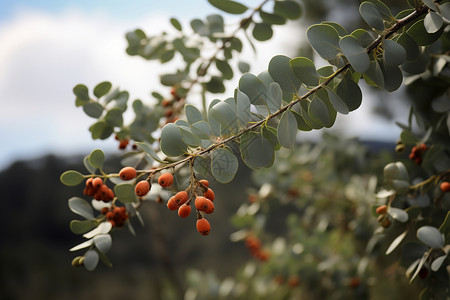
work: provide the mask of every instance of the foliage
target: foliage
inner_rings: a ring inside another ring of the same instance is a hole
[[[177,188],[189,190],[192,200],[196,195],[197,177],[213,179],[221,183],[230,182],[239,170],[239,157],[246,166],[262,175],[261,191],[270,186],[281,203],[283,192],[293,182],[278,182],[283,176],[274,176],[285,165],[284,174],[296,173],[297,132],[333,127],[338,113],[346,115],[360,107],[363,98],[360,86],[361,82],[391,92],[406,84],[415,93],[408,124],[398,124],[403,130],[396,150],[411,150],[408,161],[386,164],[383,174],[382,188],[373,198],[374,188],[364,183],[350,193],[358,193],[361,200],[345,195],[344,210],[356,207],[353,229],[370,227],[369,207],[387,206],[378,215],[379,228],[373,238],[393,241],[385,254],[393,253],[402,245],[404,254],[402,262],[407,268],[406,276],[413,282],[419,276],[422,280],[422,298],[438,299],[449,293],[448,284],[449,193],[440,189],[440,183],[449,181],[450,173],[449,147],[450,113],[448,97],[449,1],[408,1],[408,8],[394,16],[388,6],[377,0],[361,2],[359,13],[371,29],[357,29],[350,33],[338,23],[324,22],[310,26],[305,34],[311,46],[329,65],[317,69],[313,61],[305,57],[291,58],[277,54],[268,64],[268,70],[256,75],[249,72],[248,64],[241,61],[236,64],[242,74],[232,96],[226,99],[207,101],[211,94],[225,92],[224,81],[234,77],[236,67],[231,66],[244,44],[238,34],[243,33],[251,47],[256,51],[253,41],[268,41],[273,35],[272,27],[302,17],[302,5],[292,0],[264,1],[253,10],[235,1],[208,1],[211,5],[227,13],[238,15],[246,14],[234,31],[228,32],[221,15],[209,15],[205,20],[195,19],[190,22],[191,30],[187,30],[173,17],[171,23],[178,33],[173,35],[148,36],[140,29],[127,33],[128,54],[165,63],[177,57],[183,61],[175,72],[160,75],[161,84],[170,88],[170,97],[154,92],[155,104],[145,104],[140,100],[134,100],[131,104],[135,117],[128,125],[124,123],[123,115],[128,108],[129,92],[112,89],[112,83],[103,82],[94,87],[92,99],[88,87],[80,84],[75,87],[76,104],[97,121],[89,128],[93,139],[106,139],[113,135],[120,141],[119,147],[125,150],[130,140],[134,141],[131,151],[124,155],[123,165],[137,168],[137,178],[124,182],[117,173],[106,174],[103,169],[105,157],[101,150],[95,150],[83,160],[88,174],[70,171],[61,174],[61,181],[67,185],[78,185],[85,179],[99,177],[113,187],[115,196],[111,202],[98,199],[90,203],[81,198],[71,198],[68,203],[71,210],[87,220],[72,220],[71,229],[88,240],[70,250],[88,249],[86,253],[73,261],[73,265],[83,265],[89,270],[94,269],[99,260],[111,265],[105,254],[111,246],[111,229],[115,230],[104,214],[93,210],[112,209],[122,202],[129,217],[136,217],[143,223],[139,213],[140,206],[148,200],[166,201],[175,191],[153,184],[149,194],[141,198],[134,193],[134,186],[142,178],[152,183],[153,177],[167,169],[177,176]],[[334,223],[330,211],[312,213],[307,210],[318,206],[302,199],[297,205],[296,214],[287,219],[290,236],[276,238],[276,256],[270,260],[266,252],[255,252],[277,270],[294,274],[301,273],[306,266],[290,263],[291,255],[282,254],[297,245],[299,238],[308,237],[309,241],[297,247],[313,247],[325,231],[328,237],[347,239],[354,231],[339,233],[340,223]],[[233,218],[239,225],[263,232],[264,216],[274,209],[269,205],[256,203],[240,210],[263,214],[258,218]],[[327,265],[321,257],[308,263],[330,269],[330,280],[339,274],[338,286],[353,273],[362,276],[365,268],[344,268],[331,261]],[[313,195],[311,199],[323,201],[331,210],[330,195],[348,192],[343,182],[335,181],[336,186],[315,187],[319,193]],[[339,260],[370,260],[370,250],[349,254],[343,247],[341,257],[325,252],[321,256]],[[310,224],[307,233],[294,231],[301,223],[299,216],[315,217],[325,223]],[[201,86],[202,108],[189,104],[194,86]],[[346,172],[337,165],[330,172],[329,177]],[[315,161],[320,166],[319,149],[314,149]],[[312,285],[314,275],[304,277]],[[197,211],[197,218],[202,219],[205,213]],[[129,220],[124,223],[134,232]]]

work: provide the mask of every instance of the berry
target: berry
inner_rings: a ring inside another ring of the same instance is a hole
[[[173,196],[174,200],[178,206],[180,206],[187,202],[189,198],[188,195],[189,194],[185,191],[181,191],[179,192]]]
[[[445,193],[446,192],[450,192],[450,182],[445,181],[441,183],[440,186],[440,190]]]
[[[176,198],[172,197],[168,200],[167,205],[167,207],[171,210],[175,210],[179,208],[179,207],[175,201],[175,199]]]
[[[381,222],[381,226],[384,228],[386,228],[390,227],[391,223],[391,221],[387,218],[386,218]]]
[[[382,205],[380,206],[376,209],[376,213],[382,215],[387,213],[387,207],[386,205]]]
[[[108,207],[104,207],[101,209],[101,213],[106,215],[107,214],[109,210]]]
[[[209,182],[207,181],[209,180],[203,179],[198,182],[202,184],[207,188],[209,187]]]
[[[208,188],[206,192],[204,193],[204,197],[205,197],[210,200],[213,201],[214,201],[215,197],[215,195],[213,191],[211,190],[213,189]]]
[[[174,180],[173,175],[169,173],[164,173],[159,177],[158,182],[162,187],[167,187],[171,186]]]
[[[94,178],[92,182],[92,186],[96,189],[99,189],[103,184],[103,180],[101,178],[97,177],[95,178]]]
[[[135,168],[131,167],[123,167],[119,173],[119,177],[123,180],[130,180],[135,178],[137,174]]]
[[[137,196],[141,197],[145,196],[149,192],[151,187],[148,181],[144,180],[145,181],[140,181],[140,182],[136,184],[135,188],[135,192]]]
[[[202,235],[208,235],[211,229],[210,223],[204,218],[202,218],[197,220],[196,225],[197,231]]]
[[[191,206],[186,204],[184,204],[180,206],[178,210],[178,215],[183,218],[185,218],[189,216],[191,212]]]
[[[195,199],[195,206],[197,210],[201,211],[206,212],[210,206],[210,202],[212,205],[212,201],[204,197],[200,196]]]
[[[92,182],[94,178],[91,177],[87,179],[86,182],[86,187],[88,187],[92,186]]]

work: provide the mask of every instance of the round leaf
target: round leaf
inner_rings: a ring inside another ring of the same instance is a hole
[[[307,36],[309,41],[311,45],[318,54],[325,59],[330,60],[335,58],[340,52],[339,39],[339,35],[337,30],[333,27],[329,25],[325,24],[317,24],[308,28],[307,32]]]
[[[109,92],[112,87],[112,84],[109,82],[105,81],[100,83],[96,86],[95,87],[93,92],[96,97],[99,98],[105,95]]]
[[[93,250],[88,250],[84,256],[83,264],[88,271],[93,271],[96,267],[98,263],[99,259],[99,255],[98,255],[97,251]]]
[[[85,200],[79,197],[73,197],[68,200],[68,205],[71,211],[89,220],[93,220],[94,218],[94,211],[91,205]]]
[[[246,73],[241,76],[239,83],[239,90],[246,94],[252,104],[256,105],[265,104],[264,100],[264,96],[266,92],[266,87],[262,81],[256,76],[250,73]]]
[[[298,80],[290,66],[290,58],[286,56],[281,55],[277,55],[272,58],[269,63],[268,71],[273,80],[279,84],[282,90],[293,94],[297,93],[298,90],[302,83]]]
[[[215,7],[225,12],[232,14],[241,14],[247,11],[248,7],[238,2],[229,0],[208,0],[209,3]]]
[[[361,15],[366,22],[368,24],[373,28],[380,31],[383,31],[384,29],[383,19],[382,16],[378,10],[376,5],[370,2],[364,2],[359,6],[359,11]]]
[[[277,129],[278,140],[281,146],[286,148],[290,148],[294,147],[296,141],[297,129],[297,122],[295,117],[291,110],[286,110],[282,115],[279,123]]]
[[[255,23],[254,26],[252,33],[253,36],[256,40],[261,41],[265,41],[270,39],[273,35],[273,31],[271,25],[267,23]]]
[[[295,75],[300,81],[301,82],[307,85],[314,86],[318,84],[318,80],[320,76],[317,73],[314,63],[309,59],[305,57],[299,57],[295,58],[290,61],[290,65]]]
[[[209,82],[205,83],[206,90],[212,93],[221,93],[225,92],[225,87],[223,83],[223,79],[221,77],[215,76],[211,76],[211,78]]]
[[[72,170],[67,170],[69,171],[65,171],[60,177],[60,181],[64,184],[68,186],[75,186],[79,184],[84,180],[84,176],[80,173],[76,171]]]
[[[274,160],[274,147],[272,143],[271,143],[261,135],[257,133],[253,132],[246,132],[241,137],[240,150],[242,158],[245,164],[252,169],[256,169],[264,167],[269,167],[273,164]]]
[[[160,143],[161,149],[166,155],[174,157],[179,156],[187,152],[187,145],[183,142],[183,138],[180,130],[174,123],[169,123],[164,126],[161,132],[161,141]]]
[[[353,111],[360,107],[362,100],[362,93],[357,83],[351,78],[351,74],[347,74],[340,82],[336,88],[336,94],[342,99],[349,111]],[[330,100],[333,101],[330,96]],[[335,105],[336,111],[337,109]]]
[[[440,9],[441,15],[446,22],[449,23],[450,23],[450,3],[445,3],[441,5],[440,4]]]
[[[282,25],[286,23],[286,19],[283,16],[276,14],[269,13],[262,10],[261,11],[260,9],[259,14],[262,20],[266,23],[272,24],[275,25]]]
[[[383,58],[386,65],[397,66],[402,64],[406,59],[406,52],[404,48],[399,44],[392,40],[387,39],[389,40],[384,40],[383,45],[384,47]]]
[[[407,213],[403,210],[398,208],[390,207],[388,211],[388,214],[393,218],[399,221],[400,222],[405,223],[408,219],[409,218]]]
[[[316,97],[310,102],[308,110],[308,114],[314,121],[319,123],[323,125],[324,126],[328,126],[332,125],[327,106],[326,105],[323,101]]]
[[[94,139],[102,139],[102,140],[106,139],[111,136],[111,135],[114,131],[114,127],[110,125],[109,125],[104,121],[100,121],[95,123],[89,128],[90,133],[91,132],[93,140]]]
[[[419,20],[410,27],[407,31],[408,34],[411,35],[419,46],[426,46],[431,44],[438,40],[442,33],[444,27],[440,27],[442,28],[436,32],[432,33],[428,33],[426,29],[424,24],[424,20]]]
[[[397,43],[401,45],[406,51],[406,60],[411,61],[416,60],[419,55],[420,51],[418,46],[414,39],[407,33],[406,32],[402,34],[401,34],[397,40]]]
[[[399,67],[398,66],[386,65],[382,63],[380,66],[383,74],[384,80],[384,89],[387,91],[392,92],[398,89],[401,85],[403,81],[403,75]]]
[[[134,186],[131,184],[119,184],[114,186],[114,192],[117,197],[120,201],[124,203],[128,203],[136,201],[136,197],[135,190]]]
[[[224,148],[220,148],[213,151],[211,159],[211,172],[215,179],[222,183],[227,183],[231,181],[234,177],[238,169],[239,164],[237,158],[228,150]]]
[[[170,22],[174,28],[178,30],[178,31],[182,31],[182,26],[180,22],[175,18],[171,17],[173,18],[170,18]]]
[[[294,20],[300,18],[302,14],[302,9],[298,2],[294,1],[275,1],[274,8],[274,13],[283,16],[288,19]]]
[[[112,239],[110,235],[108,234],[101,234],[99,235],[98,235],[93,238],[93,242],[97,249],[103,253],[104,253],[108,252],[111,247],[112,243]]]
[[[232,131],[237,128],[237,116],[236,112],[232,107],[232,106],[225,102],[220,102],[213,106],[210,111],[210,116],[218,122],[220,123],[222,131]]]
[[[84,103],[83,108],[84,112],[89,116],[93,118],[99,118],[102,114],[104,109],[102,105],[97,102],[89,102],[85,104]]]
[[[221,72],[224,79],[228,79],[228,80],[233,78],[233,71],[231,67],[227,61],[225,60],[216,59],[216,61],[215,61],[217,69]]]
[[[188,104],[185,107],[185,113],[189,124],[192,124],[203,120],[203,118],[202,114],[195,106]]]
[[[250,110],[251,106],[250,101],[247,95],[242,92],[238,89],[236,93],[237,111],[237,115],[238,121],[241,127],[245,127],[247,124],[251,119],[251,112]]]
[[[98,223],[96,221],[92,220],[86,220],[82,221],[78,220],[72,220],[70,223],[70,228],[73,233],[78,234],[83,234],[91,230],[96,227]]]
[[[73,88],[73,91],[76,96],[76,106],[82,106],[89,102],[90,100],[88,89],[85,85],[79,84]]]
[[[431,268],[433,272],[434,272],[438,271],[441,266],[447,257],[447,253],[446,255],[441,256],[435,259],[434,260],[431,265]]]
[[[105,155],[102,150],[98,149],[96,149],[91,152],[88,158],[89,159],[89,163],[94,167],[98,169],[102,169],[105,159]]]
[[[438,31],[442,26],[444,22],[442,16],[436,12],[430,11],[425,17],[424,22],[424,26],[427,32],[430,33],[434,33]]]
[[[335,93],[332,89],[326,86],[325,88],[328,94],[329,99],[336,111],[342,114],[347,114],[349,113],[349,109],[346,104],[342,99],[342,98]]]
[[[366,72],[370,65],[370,60],[365,48],[362,47],[354,36],[348,35],[341,39],[339,44],[344,54],[352,66],[358,73],[362,73]]]
[[[374,38],[365,30],[361,29],[357,29],[351,33],[352,37],[353,35],[363,47],[367,47],[373,42]]]
[[[239,61],[238,64],[238,68],[241,73],[244,73],[249,72],[250,68],[250,65],[248,63],[241,61]]]
[[[96,228],[89,232],[83,235],[84,238],[90,239],[97,235],[101,234],[105,234],[111,231],[112,227],[112,226],[111,222],[107,221],[100,223]]]
[[[444,237],[442,233],[436,228],[431,226],[421,226],[417,231],[417,238],[422,242],[428,246],[432,248],[442,248],[444,245]]]
[[[105,118],[105,122],[110,125],[116,127],[121,127],[123,124],[123,111],[119,108],[113,108],[106,113]]]

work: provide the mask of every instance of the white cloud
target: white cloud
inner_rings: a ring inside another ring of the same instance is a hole
[[[158,78],[160,67],[156,62],[147,62],[137,57],[130,57],[125,53],[126,43],[124,35],[127,31],[140,27],[151,34],[157,34],[169,27],[169,15],[155,14],[140,19],[123,21],[101,13],[88,13],[70,9],[58,15],[47,14],[40,11],[23,11],[0,26],[0,94],[0,138],[2,145],[0,152],[0,169],[14,159],[31,157],[48,152],[55,152],[59,154],[86,153],[95,147],[111,149],[116,146],[114,142],[92,142],[87,128],[94,121],[85,116],[81,109],[74,106],[73,86],[82,82],[91,88],[104,79],[130,91],[132,99],[140,98],[146,101],[150,100],[149,91],[160,89]],[[253,66],[251,71],[256,74],[266,69],[270,58],[277,54],[294,55],[295,48],[303,31],[289,26],[275,28],[274,40],[260,44],[257,55],[253,53],[248,44],[244,42],[246,61],[250,62]],[[362,111],[343,118],[350,123],[359,118],[368,118],[367,112]],[[237,86],[238,77],[228,85],[231,89],[225,96],[232,96],[232,89]],[[180,18],[187,28],[189,21]],[[354,129],[362,128],[353,125]],[[362,117],[357,113],[363,113]]]

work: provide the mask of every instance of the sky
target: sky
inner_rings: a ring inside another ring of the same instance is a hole
[[[94,149],[99,148],[109,151],[117,151],[117,144],[112,138],[106,141],[92,141],[88,128],[95,120],[86,116],[81,109],[75,107],[72,89],[76,84],[83,83],[92,89],[97,83],[108,80],[115,86],[129,91],[131,99],[139,98],[145,101],[152,101],[150,94],[153,90],[165,91],[157,79],[161,71],[171,72],[171,66],[161,66],[157,63],[126,55],[125,50],[126,46],[125,33],[140,27],[149,34],[157,34],[165,30],[171,32],[169,17],[177,17],[187,29],[191,18],[203,18],[208,14],[220,12],[203,0],[180,1],[176,0],[157,1],[143,0],[124,1],[112,0],[68,0],[64,1],[48,0],[0,0],[0,170],[18,159],[30,160],[49,153],[60,155],[87,154]],[[270,58],[278,54],[293,56],[297,44],[305,31],[292,21],[288,26],[276,27],[274,37],[270,42],[257,43],[258,52],[255,56],[248,44],[244,44],[243,58],[252,64],[251,72],[256,74],[267,69]],[[360,109],[344,117],[339,116],[336,127],[345,132],[347,136],[360,136],[368,138],[395,140],[399,133],[395,126],[379,120],[370,113],[372,108],[370,101],[364,101]],[[231,96],[239,78],[227,84],[230,89],[223,99]],[[237,19],[225,15],[225,23],[235,24]],[[259,1],[245,0],[249,7],[256,6]]]

